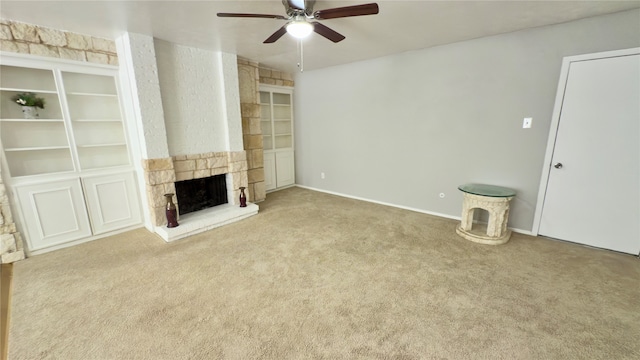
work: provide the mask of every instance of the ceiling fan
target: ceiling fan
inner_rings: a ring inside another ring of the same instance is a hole
[[[285,20],[288,22],[266,39],[263,43],[273,43],[279,39],[286,33],[288,33],[297,38],[303,38],[314,32],[336,43],[345,39],[345,36],[337,32],[315,20],[323,20],[355,16],[371,15],[378,14],[379,8],[377,4],[373,3],[320,10],[313,11],[315,0],[282,0],[287,16],[264,14],[230,13],[217,13],[218,17],[262,18]]]

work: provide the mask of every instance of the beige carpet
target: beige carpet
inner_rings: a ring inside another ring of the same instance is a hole
[[[496,247],[472,243],[455,235],[455,221],[295,188],[269,194],[256,217],[169,244],[142,229],[34,257],[15,264],[13,306],[8,359],[588,359],[640,359],[640,261],[636,257],[555,241],[515,234],[508,244]]]

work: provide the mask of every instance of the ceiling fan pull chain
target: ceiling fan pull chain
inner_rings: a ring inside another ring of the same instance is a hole
[[[303,44],[302,39],[299,39],[298,42],[298,47],[299,59],[298,66],[302,74],[304,67],[303,48]]]

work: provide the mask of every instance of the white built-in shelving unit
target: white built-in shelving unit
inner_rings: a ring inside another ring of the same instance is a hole
[[[2,53],[0,60],[0,142],[4,155],[2,177],[12,191],[13,203],[19,210],[20,218],[18,222],[27,238],[28,251],[33,254],[92,239],[99,235],[141,224],[140,205],[126,133],[125,121],[118,93],[118,67],[50,59],[16,54]],[[20,105],[13,102],[10,97],[23,92],[32,92],[45,99],[45,109],[38,109],[39,115],[37,119],[24,119]]]
[[[293,115],[292,88],[287,87],[260,85],[261,122],[264,154],[265,188],[268,191],[289,186],[295,184],[294,155]]]

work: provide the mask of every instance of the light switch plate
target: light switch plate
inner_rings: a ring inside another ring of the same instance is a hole
[[[532,124],[532,118],[524,118],[523,123],[523,128],[531,128]]]

